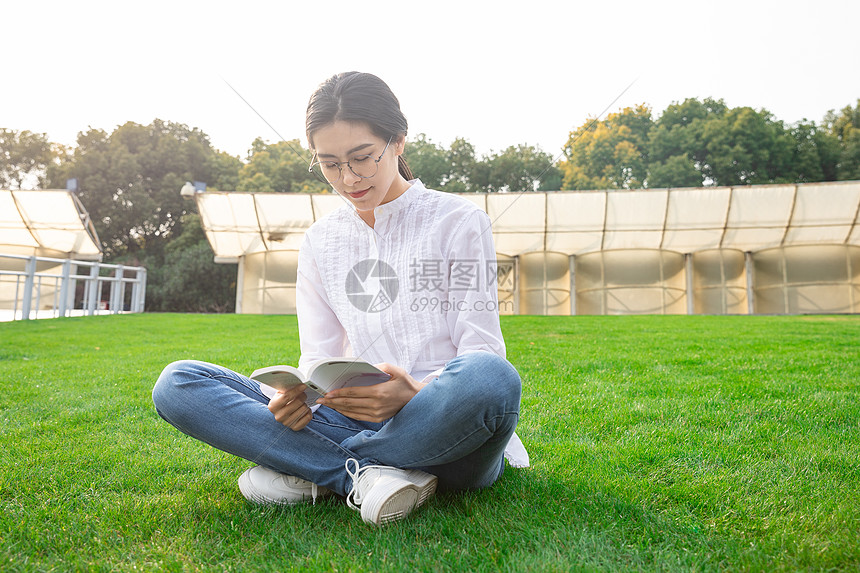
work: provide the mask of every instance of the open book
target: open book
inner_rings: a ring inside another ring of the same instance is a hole
[[[390,379],[390,375],[361,359],[350,357],[340,357],[319,360],[312,363],[303,371],[288,365],[278,365],[257,369],[251,374],[250,378],[279,390],[284,390],[299,384],[306,385],[307,403],[312,406],[318,398],[333,390],[350,386],[367,386],[384,382]]]

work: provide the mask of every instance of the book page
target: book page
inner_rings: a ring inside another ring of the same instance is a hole
[[[286,390],[297,385],[303,385],[306,396],[305,402],[307,406],[312,408],[316,405],[316,401],[323,395],[310,386],[304,383],[305,375],[296,368],[286,365],[277,365],[258,369],[253,372],[250,377],[260,383],[263,394],[271,399],[274,395],[275,391],[282,390]],[[273,391],[265,391],[266,386]]]
[[[299,370],[291,366],[285,365],[278,365],[257,369],[251,374],[250,378],[279,390],[285,390],[296,385],[304,383],[304,377]]]
[[[307,385],[322,393],[348,386],[365,386],[377,384],[389,380],[390,376],[367,362],[354,358],[347,357],[345,358],[335,358],[321,361],[314,364],[308,369],[307,376],[308,380]]]

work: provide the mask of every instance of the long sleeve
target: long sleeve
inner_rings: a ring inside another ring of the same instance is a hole
[[[323,358],[342,356],[347,353],[348,345],[347,334],[331,306],[322,281],[309,237],[306,234],[300,247],[296,288],[296,301],[301,353],[299,368],[304,368],[313,361]]]
[[[501,332],[498,309],[498,295],[496,277],[496,255],[489,216],[482,211],[474,211],[467,216],[454,232],[448,259],[450,278],[448,285],[448,306],[447,321],[451,339],[457,350],[458,355],[481,350],[496,354],[504,358],[506,354],[505,344]]]

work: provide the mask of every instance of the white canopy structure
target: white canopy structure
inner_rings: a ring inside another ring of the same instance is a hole
[[[500,275],[500,301],[510,301],[511,307],[500,312],[543,314],[603,313],[743,313],[860,312],[860,181],[829,183],[646,190],[462,194],[489,214],[499,261],[508,263],[512,273]],[[218,262],[240,262],[237,312],[294,312],[295,255],[305,230],[316,220],[346,202],[336,194],[222,193],[196,193],[203,226]]]
[[[143,268],[103,264],[99,240],[88,213],[73,192],[65,190],[0,190],[0,320],[8,320],[92,314],[107,312],[143,312],[145,296],[146,272]]]
[[[87,260],[101,260],[102,254],[97,235],[87,212],[73,192],[64,190],[0,190],[0,252],[8,254],[23,254]]]

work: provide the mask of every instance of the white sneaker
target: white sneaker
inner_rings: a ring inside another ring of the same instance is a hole
[[[359,468],[358,461],[350,458],[345,464],[346,470],[353,480],[353,487],[347,497],[347,502],[350,507],[360,511],[363,521],[379,525],[405,518],[417,507],[421,505],[436,491],[437,477],[419,470],[408,470],[385,466],[372,465]],[[350,469],[351,462],[355,470]]]
[[[255,466],[245,471],[238,479],[239,488],[244,497],[252,503],[265,504],[294,504],[311,500],[315,503],[317,497],[331,495],[331,491],[312,482],[293,476],[283,474],[261,466]]]

